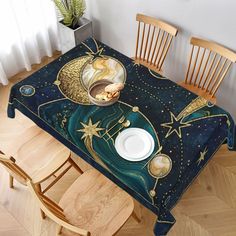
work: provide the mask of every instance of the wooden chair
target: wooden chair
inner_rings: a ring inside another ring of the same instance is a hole
[[[176,28],[167,23],[163,21],[158,20],[152,17],[143,15],[141,14],[137,14],[136,19],[138,22],[138,27],[136,47],[136,51],[134,59],[136,63],[139,63],[160,74],[162,73],[162,67],[165,60],[174,36],[176,36],[178,31]]]
[[[71,158],[71,154],[69,149],[68,149],[62,144],[51,136],[36,126],[32,126],[16,136],[17,137],[11,136],[6,137],[9,139],[6,146],[1,147],[0,154],[0,161],[6,168],[10,175],[10,188],[13,188],[13,180],[15,179],[23,185],[27,185],[28,180],[32,181],[38,191],[44,193],[50,189],[72,166],[73,166],[81,175],[82,171]],[[52,176],[54,176],[54,180],[43,190],[41,188],[41,183]],[[64,170],[57,176],[54,174],[64,167]],[[43,213],[42,215],[43,219],[45,217]]]
[[[232,64],[236,62],[236,53],[216,43],[201,39],[192,37],[190,41],[192,48],[190,56],[189,63],[185,79],[185,81],[181,82],[180,85],[193,92],[200,96],[205,98],[213,103],[216,103],[216,99],[215,95],[228,72]]]
[[[57,235],[63,234],[64,235],[79,235],[86,236],[90,235],[95,236],[101,235],[106,236],[112,236],[121,228],[131,215],[134,209],[134,203],[131,197],[103,175],[94,169],[90,169],[77,178],[77,179],[64,194],[59,202],[59,205],[48,198],[41,193],[39,193],[32,182],[28,182],[28,185],[33,195],[37,200],[43,212],[56,223],[58,224]]]

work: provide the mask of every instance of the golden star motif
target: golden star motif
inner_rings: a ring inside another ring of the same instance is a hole
[[[98,133],[100,131],[105,129],[101,128],[98,128],[98,126],[100,122],[101,121],[99,121],[94,124],[93,125],[92,121],[90,117],[88,124],[85,124],[81,122],[80,121],[81,125],[85,128],[81,129],[75,131],[79,132],[83,132],[84,133],[82,137],[82,139],[86,139],[84,138],[89,137],[91,140],[93,136],[101,137],[100,136]]]
[[[198,165],[202,162],[200,161],[204,161],[205,160],[205,156],[207,152],[208,152],[207,147],[206,147],[203,152],[200,152],[200,156],[198,160],[197,161]]]
[[[91,57],[93,58],[90,60],[90,63],[92,63],[98,58],[105,58],[103,57],[105,56],[101,55],[103,51],[103,48],[99,48],[101,49],[97,50],[97,52],[87,52],[86,54],[90,56]]]
[[[161,124],[161,126],[168,128],[169,128],[169,129],[165,137],[166,138],[170,136],[171,134],[175,132],[178,136],[180,138],[182,138],[182,133],[181,129],[187,127],[191,126],[191,124],[184,122],[183,121],[183,117],[177,118],[179,117],[175,117],[175,115],[171,112],[170,111],[171,121],[171,122]]]

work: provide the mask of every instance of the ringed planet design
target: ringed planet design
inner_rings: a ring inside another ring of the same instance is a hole
[[[22,95],[28,97],[33,96],[35,93],[35,88],[33,86],[29,85],[23,85],[19,90]]]
[[[172,161],[170,157],[165,154],[161,154],[161,153],[156,156],[149,162],[148,169],[149,174],[153,177],[156,178],[155,184],[153,188],[153,189],[150,190],[149,193],[152,198],[153,199],[156,195],[156,187],[159,179],[162,178],[166,177],[170,172],[172,168]]]
[[[168,175],[171,170],[172,166],[172,162],[169,156],[168,156],[164,154],[159,154],[156,156],[150,161],[149,166],[149,171],[150,175],[154,177],[155,178],[163,178]]]

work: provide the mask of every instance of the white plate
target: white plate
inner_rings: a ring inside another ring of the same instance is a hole
[[[115,146],[116,150],[120,156],[127,160],[132,161],[140,161],[145,159],[149,157],[152,153],[154,149],[155,145],[153,137],[145,130],[140,128],[127,128],[118,135],[115,141]]]

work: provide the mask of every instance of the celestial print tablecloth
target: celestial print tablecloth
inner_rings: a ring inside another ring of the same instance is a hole
[[[173,82],[134,62],[129,58],[92,38],[90,38],[70,51],[21,82],[12,87],[8,109],[8,116],[13,118],[17,109],[34,121],[37,125],[48,132],[122,188],[158,216],[154,231],[155,235],[166,235],[175,221],[170,212],[186,189],[222,144],[227,142],[229,149],[235,149],[235,128],[234,123],[230,115],[222,109],[197,96]],[[146,129],[152,136],[155,142],[155,149],[148,159],[137,162],[130,162],[119,156],[114,146],[115,139],[120,131],[125,129],[123,125],[129,119],[131,126]],[[125,82],[125,88],[121,93],[120,101],[110,107],[100,107],[90,104],[87,94],[87,89],[91,83],[104,78],[108,78],[117,82]]]

